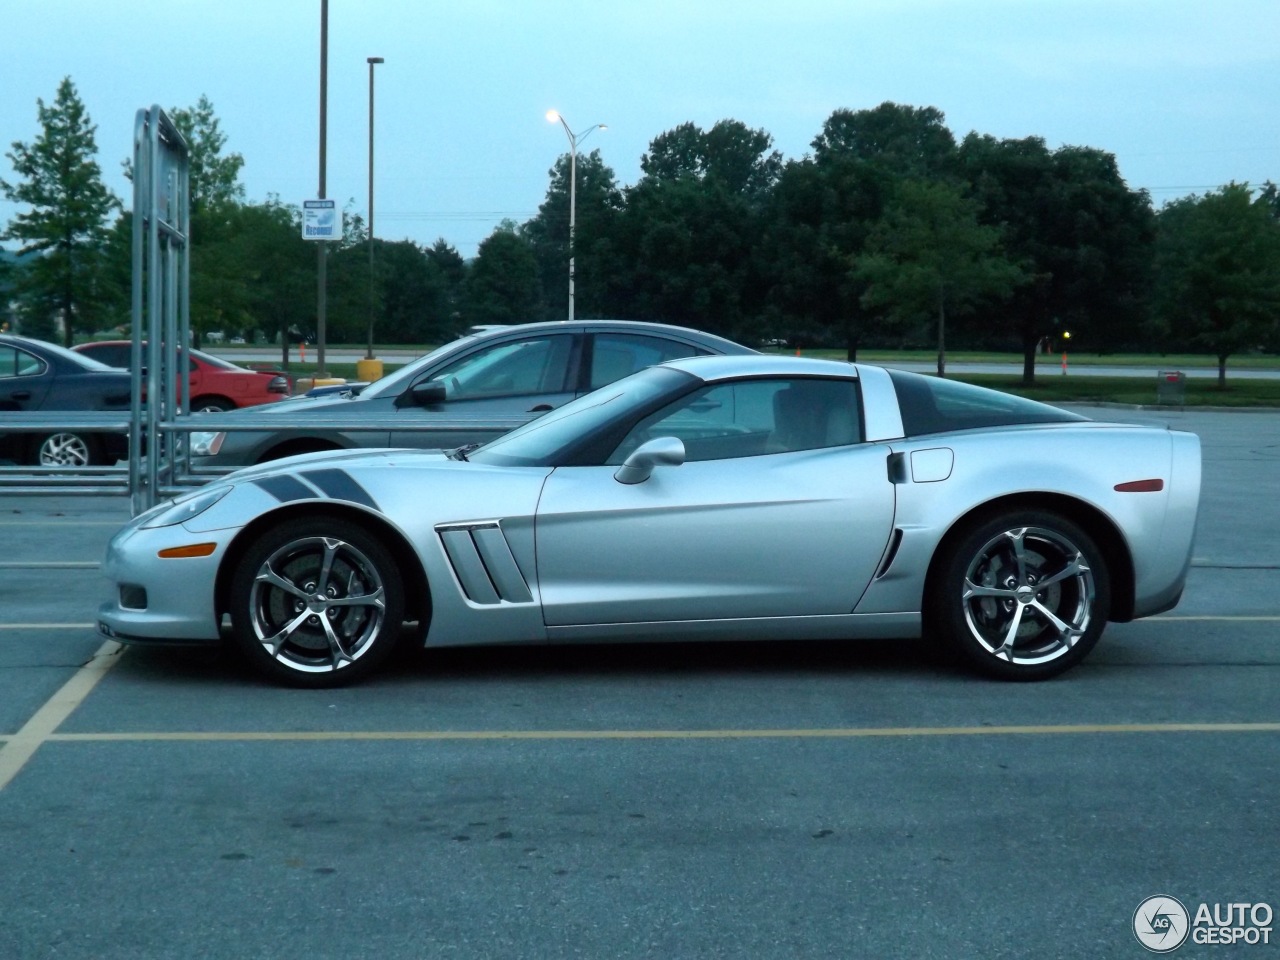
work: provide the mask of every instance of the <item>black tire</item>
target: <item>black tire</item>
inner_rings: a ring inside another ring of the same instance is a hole
[[[1082,660],[1098,642],[1110,611],[1110,576],[1102,553],[1085,531],[1068,519],[1049,511],[1020,510],[994,516],[974,523],[950,543],[931,577],[925,612],[928,631],[935,631],[963,660],[987,675],[1003,680],[1036,681],[1057,676]]]
[[[251,667],[274,681],[298,687],[319,688],[353,683],[378,668],[392,651],[402,631],[404,603],[403,582],[392,554],[362,526],[340,517],[318,516],[284,521],[259,535],[242,557],[233,574],[229,595],[233,643]]]
[[[39,466],[70,467],[98,466],[105,462],[100,439],[94,436],[71,430],[62,430],[46,435],[36,437],[31,444],[28,458],[30,463]]]

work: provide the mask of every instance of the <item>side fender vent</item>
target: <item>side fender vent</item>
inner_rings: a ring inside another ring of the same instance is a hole
[[[895,528],[892,535],[884,557],[880,566],[875,575],[875,579],[879,579],[886,575],[893,563],[895,559],[903,539],[903,531],[899,528]]]
[[[532,603],[532,593],[518,566],[497,520],[439,525],[436,529],[455,575],[467,599],[477,604]]]

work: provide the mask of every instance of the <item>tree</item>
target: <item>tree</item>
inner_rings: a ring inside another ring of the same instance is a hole
[[[190,197],[192,215],[196,216],[209,208],[244,201],[244,188],[238,178],[245,161],[240,153],[222,154],[227,138],[220,128],[220,122],[214,113],[212,102],[202,94],[194,108],[174,108],[169,115],[174,125],[187,141],[189,153]]]
[[[654,138],[641,161],[641,168],[646,179],[668,181],[689,177],[717,184],[730,193],[756,198],[762,197],[776,182],[782,167],[782,155],[772,148],[773,137],[763,130],[749,128],[738,120],[726,119],[718,122],[707,132],[689,122]]]
[[[426,257],[437,266],[445,286],[445,300],[441,336],[447,339],[455,338],[463,327],[462,315],[464,298],[464,290],[467,273],[467,265],[458,250],[441,237],[425,252]]]
[[[1027,278],[1023,269],[1003,256],[998,229],[978,223],[978,207],[951,184],[906,179],[899,184],[884,215],[870,232],[864,253],[854,259],[853,271],[868,286],[862,298],[864,305],[885,310],[891,321],[901,328],[929,317],[936,318],[938,376],[945,376],[945,337],[948,314],[964,313],[982,299],[1002,299]]]
[[[950,170],[956,149],[954,137],[946,126],[944,113],[932,107],[916,108],[886,101],[873,109],[854,111],[843,109],[834,111],[824,124],[822,133],[812,142],[816,158],[820,163],[844,156],[875,162],[893,170],[900,176],[927,178],[942,176]]]
[[[65,344],[72,345],[76,328],[93,330],[102,293],[100,288],[101,248],[108,215],[119,203],[104,184],[96,158],[95,126],[91,122],[69,76],[60,83],[53,105],[37,100],[40,135],[30,144],[14,142],[8,156],[22,181],[13,184],[0,179],[0,189],[8,200],[31,207],[17,214],[0,238],[23,241],[22,252],[41,252],[21,276],[19,293],[26,315],[51,322],[55,313],[62,319]]]
[[[667,320],[730,336],[742,336],[756,328],[766,293],[765,282],[754,262],[767,197],[780,172],[781,160],[767,132],[750,129],[736,120],[721,120],[709,132],[689,123],[655,137],[641,163],[645,175],[624,193],[623,206],[608,242],[606,275],[611,278],[606,303],[610,314],[625,318]]]
[[[512,228],[497,230],[480,244],[466,282],[466,318],[468,324],[514,324],[528,321],[534,316],[541,298],[537,261],[531,244]]]
[[[1211,351],[1218,360],[1218,387],[1226,387],[1226,362],[1229,356],[1258,347],[1275,335],[1280,316],[1280,226],[1272,193],[1265,190],[1255,198],[1247,184],[1232,183],[1202,197],[1194,195],[1166,204],[1158,217],[1157,266],[1158,330],[1195,347]]]
[[[1106,349],[1138,336],[1149,287],[1154,218],[1147,192],[1130,190],[1120,175],[1113,155],[1093,148],[1065,146],[1051,152],[1040,137],[1006,141],[970,133],[959,149],[957,165],[981,208],[981,222],[1002,228],[1008,254],[1027,265],[1033,277],[1007,301],[1001,325],[1016,337],[1024,358],[1023,383],[1034,384],[1036,349],[1044,339],[1071,330],[1074,342]]]
[[[604,163],[598,149],[578,157],[576,165],[575,262],[575,312],[582,316],[600,315],[606,280],[608,239],[622,200],[613,170]],[[537,315],[544,319],[560,319],[567,314],[568,288],[570,189],[570,155],[560,156],[549,173],[550,180],[546,195],[537,215],[522,226],[520,232],[532,245],[539,264],[540,280],[546,303]]]
[[[858,347],[864,336],[863,284],[848,267],[863,249],[869,229],[880,217],[894,181],[894,174],[878,163],[845,154],[829,154],[821,161],[808,158],[786,164],[763,212],[757,247],[758,269],[766,286],[763,336],[784,338],[796,346],[833,342],[844,344],[849,360],[856,360]]]

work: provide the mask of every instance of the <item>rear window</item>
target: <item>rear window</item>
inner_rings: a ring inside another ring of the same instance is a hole
[[[905,436],[914,436],[1007,425],[1084,421],[1088,418],[1045,404],[978,386],[899,370],[888,370],[900,405]]]

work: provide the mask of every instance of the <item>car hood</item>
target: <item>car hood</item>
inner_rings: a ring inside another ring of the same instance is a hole
[[[245,468],[225,475],[217,482],[230,483],[248,482],[276,475],[296,473],[302,467],[340,465],[345,469],[384,465],[393,462],[397,465],[420,466],[442,463],[454,463],[442,451],[405,448],[396,449],[356,450],[338,452],[324,451],[296,455]]]
[[[325,417],[335,415],[341,416],[366,412],[368,408],[352,405],[363,402],[358,397],[339,394],[326,394],[318,396],[301,395],[288,398],[278,403],[241,408],[229,412],[224,416],[269,417],[307,417],[312,416]]]

